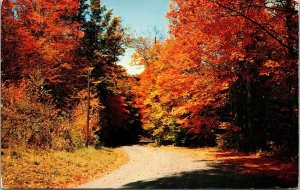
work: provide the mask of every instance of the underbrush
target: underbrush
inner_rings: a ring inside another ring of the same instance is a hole
[[[68,188],[73,187],[110,172],[129,160],[124,152],[119,149],[102,148],[98,150],[90,147],[77,150],[72,153],[65,151],[42,150],[26,149],[2,149],[1,153],[2,157],[2,181],[4,188]]]
[[[16,84],[5,83],[1,84],[2,93],[1,98],[2,109],[1,110],[1,148],[11,148],[15,146],[22,146],[38,148],[73,151],[77,149],[83,148],[86,142],[86,97],[87,92],[84,90],[80,91],[74,96],[73,105],[67,110],[58,107],[55,102],[55,98],[43,87],[45,81],[38,74],[30,80],[23,80]],[[102,108],[98,100],[95,98],[93,93],[91,93],[90,105],[89,130],[89,144],[99,145],[98,137],[94,133],[99,130],[99,117],[98,113]]]

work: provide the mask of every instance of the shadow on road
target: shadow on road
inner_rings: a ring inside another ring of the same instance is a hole
[[[288,184],[273,177],[264,175],[250,174],[242,173],[237,171],[234,164],[215,163],[209,165],[212,169],[204,170],[197,170],[188,172],[184,172],[174,175],[161,178],[154,179],[150,181],[138,181],[124,185],[123,188],[132,188],[136,189],[147,188],[157,189],[166,188],[170,189],[183,188],[190,188],[188,189],[197,188],[289,188],[296,187],[298,184]]]

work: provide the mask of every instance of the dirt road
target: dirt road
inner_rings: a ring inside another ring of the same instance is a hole
[[[130,157],[130,161],[117,170],[101,178],[79,186],[78,188],[128,188],[181,188],[251,188],[249,187],[264,188],[285,187],[286,186],[269,176],[262,176],[245,174],[239,173],[235,170],[235,166],[213,161],[208,161],[194,160],[189,156],[170,150],[135,145],[122,147]]]

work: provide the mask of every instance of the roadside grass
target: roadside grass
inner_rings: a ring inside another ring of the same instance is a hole
[[[172,151],[176,151],[190,156],[197,161],[202,161],[219,162],[234,165],[237,172],[239,172],[256,175],[266,175],[273,176],[277,178],[286,182],[292,186],[297,186],[298,182],[298,163],[294,163],[286,161],[264,156],[264,152],[258,153],[254,153],[250,154],[236,151],[232,150],[224,150],[213,147],[197,148],[178,147],[170,146],[164,146],[160,148]]]
[[[4,188],[66,188],[75,187],[90,180],[104,175],[116,169],[123,164],[128,161],[128,157],[122,150],[118,149],[102,148],[98,150],[91,147],[75,151],[74,153],[63,151],[57,151],[35,150],[31,149],[27,150],[23,149],[2,149],[1,153],[2,155],[2,183]]]

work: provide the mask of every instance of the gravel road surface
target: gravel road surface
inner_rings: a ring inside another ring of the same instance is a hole
[[[170,189],[181,188],[179,189],[188,188],[267,188],[284,187],[285,185],[278,182],[279,181],[268,176],[262,176],[239,173],[236,170],[235,165],[230,165],[214,161],[195,160],[188,156],[174,151],[163,149],[147,147],[138,145],[132,146],[125,146],[121,148],[127,153],[131,160],[120,168],[100,178],[85,184],[83,184],[77,188],[87,189],[88,188],[114,188],[130,188],[139,189],[143,188],[156,189],[168,188]]]

